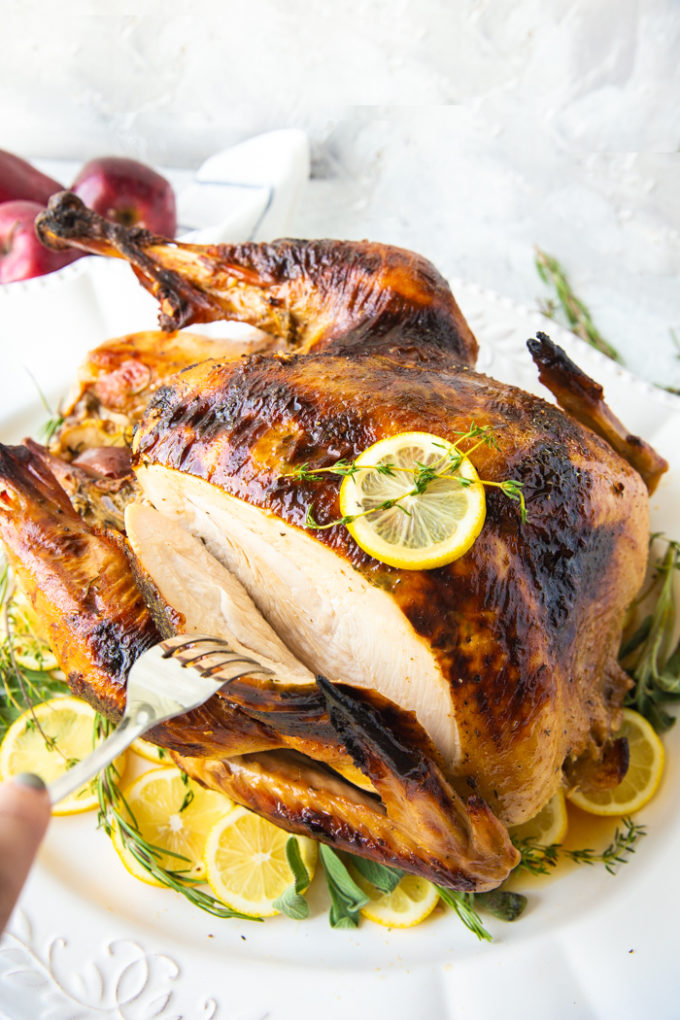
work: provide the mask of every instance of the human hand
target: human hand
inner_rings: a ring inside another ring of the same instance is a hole
[[[25,772],[0,785],[0,932],[4,929],[19,896],[49,822],[51,811],[50,799],[44,784],[39,777]]]

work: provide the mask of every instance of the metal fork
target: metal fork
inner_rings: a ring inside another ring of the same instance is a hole
[[[51,783],[47,788],[53,805],[75,791],[109,764],[134,741],[154,725],[198,707],[230,681],[252,674],[273,675],[272,671],[253,658],[239,654],[225,640],[204,635],[179,635],[163,641],[144,652],[134,663],[128,675],[125,712],[117,728],[85,758]]]

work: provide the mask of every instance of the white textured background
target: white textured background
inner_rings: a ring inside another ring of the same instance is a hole
[[[165,166],[194,167],[214,151],[265,129],[290,126],[305,127],[312,143],[314,176],[290,233],[369,238],[410,246],[428,255],[445,273],[463,276],[533,306],[544,291],[532,264],[535,243],[559,257],[599,326],[633,370],[651,380],[680,388],[680,360],[670,330],[680,331],[680,3],[676,0],[353,0],[222,0],[107,2],[64,0],[1,0],[2,64],[0,68],[0,146],[30,157],[88,158],[101,153],[127,154]]]

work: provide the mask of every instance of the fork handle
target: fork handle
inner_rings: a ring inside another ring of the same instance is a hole
[[[116,729],[87,756],[48,785],[48,792],[53,805],[70,795],[91,779],[127,749],[131,743],[149,729],[154,721],[153,713],[145,706],[141,706],[134,716],[125,716]]]

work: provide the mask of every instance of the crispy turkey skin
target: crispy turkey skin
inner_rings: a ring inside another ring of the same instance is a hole
[[[271,337],[271,344],[236,357],[216,348],[203,358],[201,342],[174,333],[165,358],[149,341],[114,342],[92,359],[71,408],[74,418],[96,398],[98,414],[136,423],[131,462],[144,506],[127,514],[134,570],[125,580],[142,591],[160,628],[197,630],[204,611],[214,628],[246,647],[281,642],[279,682],[242,679],[221,694],[201,737],[200,724],[157,734],[194,776],[285,826],[464,890],[497,886],[519,859],[504,828],[533,816],[557,789],[589,771],[617,780],[613,740],[628,682],[616,663],[624,616],[644,577],[648,532],[648,495],[666,464],[608,412],[601,389],[542,336],[531,350],[563,409],[474,371],[477,344],[442,276],[420,255],[368,242],[282,240],[271,244],[192,246],[117,227],[90,213],[73,195],[56,196],[36,227],[45,244],[73,246],[128,259],[141,283],[158,298],[165,331],[225,317],[255,325]],[[473,423],[493,429],[497,445],[477,448],[472,459],[482,479],[521,481],[530,517],[522,524],[517,504],[488,488],[486,524],[468,554],[431,572],[388,567],[360,550],[342,524],[317,532],[305,527],[309,509],[321,524],[339,517],[337,477],[312,482],[293,477],[300,466],[323,467],[354,458],[379,438],[419,429],[453,441]],[[23,570],[25,530],[10,506],[5,515],[16,570]],[[41,551],[42,575],[31,575],[28,586],[48,585],[53,544],[46,540]]]

